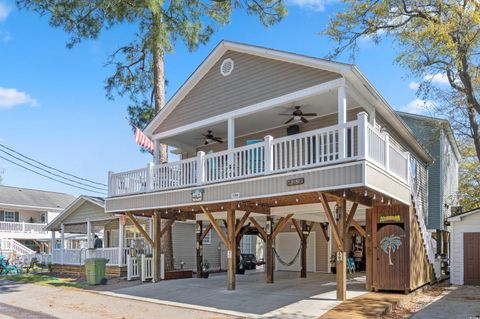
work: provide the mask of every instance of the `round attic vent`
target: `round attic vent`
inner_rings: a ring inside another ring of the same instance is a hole
[[[228,58],[222,62],[220,69],[220,73],[224,76],[227,76],[231,74],[234,68],[234,62],[232,59]]]

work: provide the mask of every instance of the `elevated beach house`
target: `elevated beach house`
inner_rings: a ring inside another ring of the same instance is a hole
[[[305,278],[310,271],[329,271],[331,254],[336,265],[338,299],[345,299],[347,257],[351,255],[366,268],[368,289],[410,291],[429,282],[439,275],[429,233],[426,228],[424,217],[428,190],[426,167],[433,159],[403,122],[356,66],[244,44],[222,41],[180,88],[144,131],[157,145],[166,144],[180,155],[181,159],[165,163],[154,162],[127,172],[109,173],[109,194],[105,201],[105,213],[134,219],[151,216],[153,232],[144,235],[152,249],[153,279],[160,280],[162,224],[171,220],[195,220],[196,252],[196,271],[201,274],[203,254],[202,235],[211,228],[216,232],[226,248],[227,288],[234,289],[242,235],[255,234],[263,244],[267,283],[274,283],[274,271],[283,268],[274,258],[300,249],[297,271]]]

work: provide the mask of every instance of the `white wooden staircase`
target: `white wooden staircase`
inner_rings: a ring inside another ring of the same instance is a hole
[[[34,251],[17,241],[13,239],[5,238],[1,238],[0,241],[0,253],[6,255],[13,253],[17,254],[19,256],[30,255],[35,254],[35,251]]]
[[[436,279],[439,280],[441,277],[441,271],[439,265],[439,261],[436,260],[435,256],[435,252],[434,248],[435,242],[431,235],[428,231],[425,222],[424,206],[421,200],[419,200],[417,192],[417,188],[412,177],[410,181],[412,196],[412,201],[414,206],[414,210],[416,213],[417,219],[419,226],[428,261],[433,267]]]

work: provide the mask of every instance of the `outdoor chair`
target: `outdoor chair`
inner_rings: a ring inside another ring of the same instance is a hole
[[[21,268],[21,271],[26,270],[26,271],[27,275],[31,269],[33,274],[35,270],[35,266],[38,262],[38,259],[35,257],[30,260],[30,263],[24,263]]]
[[[347,271],[351,274],[355,273],[356,268],[355,263],[355,261],[353,257],[349,257],[348,259],[347,257]]]

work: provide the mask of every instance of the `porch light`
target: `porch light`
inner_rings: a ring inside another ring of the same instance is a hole
[[[346,192],[344,190],[343,192],[343,198],[347,197],[346,196]]]
[[[223,206],[221,206],[221,210],[223,210]]]
[[[237,204],[237,208],[240,208],[240,204]]]
[[[391,203],[390,198],[388,201],[388,204],[390,207]]]
[[[368,194],[367,190],[365,190],[364,195],[366,198],[368,195]]]
[[[305,225],[305,229],[301,232],[305,235],[308,235],[310,231],[311,227],[310,225]]]
[[[258,202],[256,202],[255,205],[258,206]]]
[[[339,221],[341,217],[341,213],[339,208],[338,205],[335,205],[334,209],[335,213],[335,218],[337,222]]]
[[[373,194],[373,200],[376,200],[376,194]]]
[[[276,199],[274,202],[276,205],[278,203]]]
[[[298,204],[299,200],[299,199],[297,198],[295,199]]]
[[[381,203],[385,202],[384,201],[383,195],[381,198]]]

